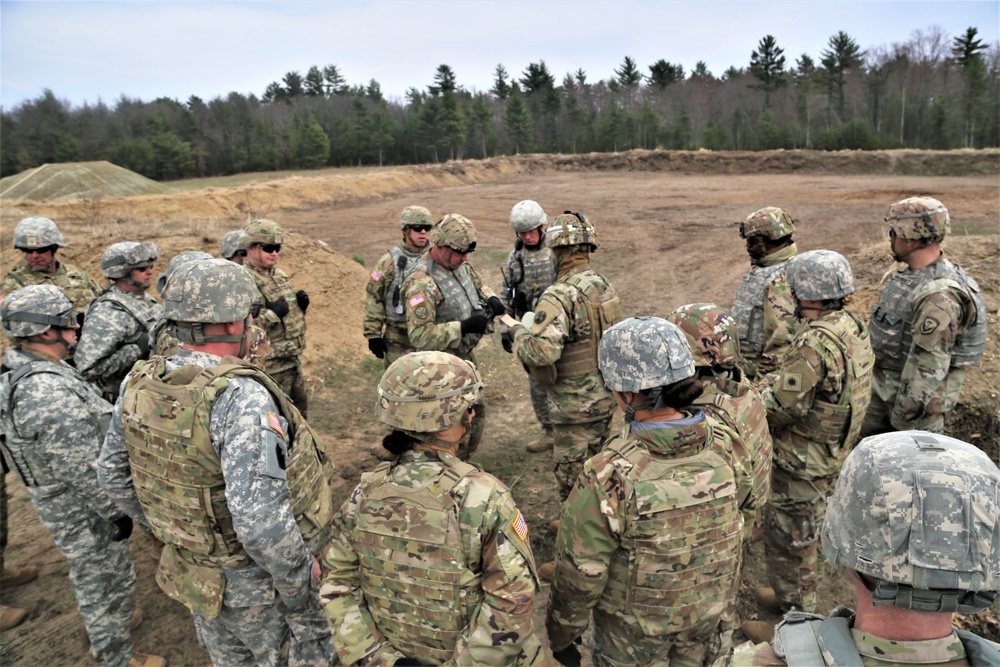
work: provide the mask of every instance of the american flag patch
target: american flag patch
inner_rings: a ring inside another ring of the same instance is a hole
[[[518,511],[517,509],[515,517],[511,525],[518,537],[523,541],[525,541],[528,533],[528,527],[519,509]]]
[[[280,421],[278,417],[275,413],[268,412],[268,423],[270,427],[281,435],[283,439],[287,439],[281,425]]]
[[[375,270],[373,270],[370,275],[371,279],[374,281],[379,281],[382,276],[382,275],[379,271]]]
[[[419,294],[409,299],[408,303],[411,308],[414,308],[419,305],[425,302],[424,296]]]

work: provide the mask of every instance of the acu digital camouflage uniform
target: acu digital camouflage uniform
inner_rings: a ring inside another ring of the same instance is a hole
[[[600,667],[667,665],[701,666],[734,586],[739,565],[743,526],[740,492],[732,456],[732,442],[724,427],[707,419],[702,409],[681,410],[681,418],[664,421],[629,421],[621,435],[608,442],[603,451],[586,462],[562,510],[555,552],[556,564],[546,625],[553,652],[565,649],[586,630],[593,612],[591,647],[594,664]],[[601,368],[610,387],[618,391],[638,391],[652,387],[645,380],[651,379],[659,387],[694,375],[694,366],[683,334],[672,325],[654,318],[632,318],[608,330],[601,345]],[[671,330],[664,338],[648,326]],[[668,336],[672,346],[660,344]]]
[[[336,658],[316,592],[311,585],[313,555],[323,542],[334,511],[329,488],[332,466],[316,445],[313,433],[287,397],[265,373],[237,359],[184,348],[169,358],[155,357],[137,366],[123,385],[97,467],[101,484],[124,511],[144,523],[164,545],[156,580],[165,593],[192,609],[197,631],[216,665],[330,665]],[[256,296],[252,281],[242,268],[224,259],[185,264],[171,280],[164,295],[166,316],[174,323],[174,336],[184,337],[201,322],[226,322],[243,320]]]
[[[876,361],[872,401],[864,428],[865,434],[894,430],[919,429],[942,433],[945,419],[958,400],[967,368],[978,364],[985,350],[986,332],[986,309],[980,289],[975,280],[943,255],[929,266],[915,270],[905,266],[893,274],[872,311],[870,324]],[[917,196],[892,205],[885,220],[894,233],[905,239],[939,243],[951,228],[948,210],[936,199]]]
[[[604,332],[621,319],[620,299],[608,280],[589,267],[589,253],[597,247],[596,229],[578,213],[557,216],[547,231],[547,244],[560,251],[557,280],[542,293],[530,322],[513,326],[514,352],[534,378],[546,385],[549,402],[549,416],[554,432],[554,471],[563,500],[567,497],[585,459],[596,454],[609,434],[610,423],[615,404],[610,391],[606,388],[597,363],[598,346]]]
[[[99,486],[94,468],[112,408],[74,368],[59,360],[15,347],[5,353],[0,380],[0,424],[4,453],[26,487],[35,510],[68,563],[70,582],[87,632],[94,660],[102,665],[124,667],[133,653],[130,624],[135,608],[136,580],[126,540],[122,539],[115,523],[123,514]],[[25,287],[6,298],[1,318],[29,302],[57,304],[56,310],[64,308],[68,324],[75,326],[71,302],[53,285]],[[4,331],[10,334],[10,321],[4,323]],[[27,312],[47,312],[33,306]]]
[[[502,481],[451,454],[457,444],[435,439],[435,435],[467,420],[468,409],[481,399],[482,382],[473,364],[442,352],[416,352],[393,362],[379,383],[379,419],[430,448],[406,450],[394,461],[364,475],[335,520],[335,535],[324,555],[326,575],[320,592],[342,662],[386,667],[405,657],[423,664],[489,666],[544,664],[541,645],[531,622],[537,584],[527,525]]]
[[[414,349],[409,340],[405,310],[405,300],[402,290],[403,281],[416,269],[425,248],[412,248],[406,243],[405,228],[412,225],[433,225],[431,213],[425,207],[409,206],[402,212],[398,226],[404,233],[404,238],[398,245],[388,250],[379,260],[370,274],[366,289],[365,312],[363,323],[363,333],[366,339],[381,338],[387,349],[383,358],[386,369],[395,360]]]
[[[817,608],[818,536],[826,510],[826,499],[845,458],[858,437],[871,394],[871,380],[874,358],[866,325],[852,312],[839,309],[804,322],[777,370],[763,378],[760,387],[773,440],[774,466],[764,535],[770,582],[781,605],[811,612]],[[838,254],[823,250],[807,252],[791,260],[785,274],[798,298],[819,301],[839,300],[855,291],[848,261]]]
[[[760,258],[751,258],[751,268],[742,278],[735,295],[731,311],[739,329],[740,345],[748,378],[752,380],[774,370],[795,334],[799,323],[794,314],[794,302],[783,276],[786,262],[797,253],[796,245],[792,241],[789,245],[779,248]],[[794,230],[794,221],[785,211],[775,207],[767,207],[753,213],[741,224],[740,235],[745,239],[760,235],[773,241],[790,236]]]

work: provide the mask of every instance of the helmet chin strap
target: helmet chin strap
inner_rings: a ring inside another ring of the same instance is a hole
[[[637,405],[626,404],[625,413],[625,422],[629,423],[634,421],[635,412],[642,410],[653,410],[659,401],[663,387],[657,387],[650,390],[644,401]]]

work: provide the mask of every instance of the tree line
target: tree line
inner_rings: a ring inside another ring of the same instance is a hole
[[[410,87],[403,100],[386,100],[376,80],[350,85],[337,65],[311,66],[304,76],[294,71],[269,84],[260,96],[235,92],[207,101],[193,95],[184,103],[164,97],[149,102],[122,96],[111,106],[101,102],[74,107],[47,89],[39,97],[0,111],[0,174],[7,176],[45,163],[106,160],[157,180],[322,166],[409,164],[535,152],[566,153],[617,151],[639,148],[734,150],[799,149],[979,148],[1000,146],[1000,44],[985,45],[973,26],[954,39],[935,26],[926,31],[915,31],[907,42],[864,50],[844,31],[832,35],[816,60],[807,53],[788,58],[772,34],[762,37],[745,67],[732,66],[717,77],[700,61],[690,72],[664,58],[644,67],[627,55],[608,78],[591,82],[583,69],[566,73],[559,82],[543,61],[532,62],[518,75],[497,64],[489,92],[466,90],[451,65],[440,64],[426,88]]]

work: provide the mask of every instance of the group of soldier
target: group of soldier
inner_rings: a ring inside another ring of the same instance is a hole
[[[215,664],[534,665],[550,662],[531,619],[540,578],[553,582],[544,626],[556,662],[576,666],[586,631],[594,665],[856,664],[1000,662],[998,646],[951,627],[952,612],[977,612],[991,605],[1000,586],[1000,470],[980,450],[941,433],[969,366],[978,363],[985,345],[985,309],[975,281],[943,256],[941,243],[951,226],[948,212],[938,200],[919,196],[895,203],[885,219],[894,258],[906,265],[890,278],[868,322],[845,308],[856,288],[847,258],[829,250],[797,251],[792,216],[773,206],[755,212],[739,225],[752,265],[737,289],[731,313],[712,303],[692,303],[661,316],[623,317],[620,295],[589,263],[598,246],[597,230],[584,214],[568,211],[550,221],[541,206],[529,199],[513,206],[509,221],[516,236],[498,296],[467,261],[477,245],[477,230],[467,217],[409,206],[398,219],[403,240],[379,260],[367,281],[364,336],[386,368],[378,386],[376,416],[392,430],[382,439],[387,460],[366,475],[339,509],[332,505],[332,463],[308,425],[301,359],[309,298],[276,267],[284,232],[274,221],[258,220],[222,239],[222,260],[195,252],[176,256],[158,283],[163,306],[147,295],[158,250],[150,243],[114,243],[101,260],[109,285],[100,295],[81,272],[54,260],[63,239],[52,221],[29,217],[14,233],[26,263],[4,278],[0,321],[15,345],[5,356],[0,390],[4,454],[27,486],[36,510],[70,563],[70,575],[96,660],[107,665],[163,665],[163,659],[131,652],[135,580],[126,545],[135,521],[162,546],[157,581],[166,594],[191,609],[198,637]],[[531,453],[550,452],[563,506],[553,529],[555,561],[535,567],[525,520],[504,483],[471,461],[482,438],[487,406],[473,350],[498,320],[502,345],[525,368],[541,436],[526,444]],[[847,567],[857,585],[856,609],[816,617],[820,539],[828,563]],[[765,620],[738,622],[736,605],[746,548],[762,532],[770,585],[753,591]],[[624,430],[611,437],[614,409],[624,413]],[[34,575],[26,569],[4,576],[22,583]],[[737,628],[753,641],[733,648]]]

